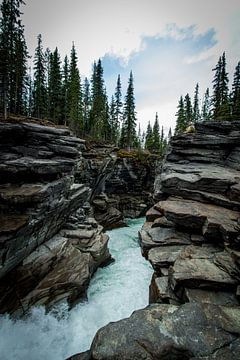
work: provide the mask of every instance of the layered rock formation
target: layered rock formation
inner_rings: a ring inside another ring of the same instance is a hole
[[[160,175],[155,184],[155,196],[159,201],[146,215],[147,221],[139,235],[143,252],[151,263],[155,271],[150,289],[150,302],[177,304],[194,301],[203,301],[223,305],[238,305],[240,270],[240,148],[240,122],[213,122],[197,124],[195,134],[186,134],[173,138]]]
[[[92,190],[91,199],[91,203],[93,206],[95,217],[102,226],[107,229],[124,225],[124,217],[134,218],[145,215],[147,209],[153,205],[152,195],[155,176],[155,169],[158,158],[154,156],[143,155],[142,159],[135,154],[123,153],[115,147],[111,145],[95,143],[90,143],[83,152],[84,160],[82,164],[81,171],[78,176],[81,182],[89,184]]]
[[[91,276],[98,266],[111,259],[107,247],[108,238],[102,231],[102,227],[92,218],[88,202],[90,195],[90,188],[83,184],[76,183],[76,175],[81,167],[83,159],[81,153],[85,146],[84,141],[73,137],[69,130],[27,123],[0,123],[0,277],[0,312],[14,312],[25,313],[31,305],[42,304],[49,306],[62,299],[67,299],[71,306],[79,297],[83,296]]]
[[[218,360],[239,359],[240,351],[240,214],[240,122],[217,122],[213,121],[196,125],[196,133],[186,134],[172,138],[171,144],[160,174],[155,183],[155,197],[157,202],[146,214],[147,220],[139,234],[143,255],[151,262],[154,272],[150,289],[150,303],[154,303],[145,309],[134,312],[131,317],[108,325],[98,331],[88,352],[75,356],[70,359],[100,360],[105,359],[163,359],[170,360],[175,359]]]

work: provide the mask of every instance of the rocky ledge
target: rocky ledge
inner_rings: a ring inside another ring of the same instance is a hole
[[[150,288],[150,302],[155,302],[173,304],[180,304],[186,302],[202,301],[222,305],[239,305],[240,256],[240,122],[217,122],[213,121],[196,125],[196,132],[192,134],[184,134],[172,139],[170,148],[162,167],[162,171],[155,183],[155,196],[159,201],[148,212],[146,216],[147,221],[140,233],[140,240],[143,254],[151,263],[155,271]]]
[[[108,238],[103,232],[101,227],[92,216],[88,202],[90,195],[90,188],[84,184],[75,181],[83,160],[82,153],[86,145],[83,140],[73,137],[68,129],[45,126],[29,123],[0,123],[0,274],[0,313],[7,312],[21,314],[27,312],[30,306],[39,304],[49,306],[63,299],[67,299],[71,306],[79,297],[84,296],[86,288],[92,275],[98,266],[107,262],[110,258],[107,246]]]
[[[89,351],[71,358],[75,360],[140,359],[175,359],[218,360],[239,359],[240,347],[240,198],[240,122],[211,122],[197,124],[195,133],[173,137],[159,176],[155,182],[155,196],[157,203],[146,213],[146,221],[139,235],[143,255],[150,261],[154,270],[149,294],[150,305],[145,309],[134,312],[131,317],[108,325],[97,332]]]
[[[87,144],[86,148],[83,152],[84,161],[82,163],[81,170],[78,175],[79,181],[84,183],[88,183],[92,190],[91,197],[91,204],[93,207],[95,217],[99,223],[107,229],[123,226],[125,217],[135,218],[145,215],[146,211],[153,205],[153,201],[152,197],[156,166],[160,158],[153,155],[135,152],[130,153],[119,149],[109,144],[104,144],[91,142]]]

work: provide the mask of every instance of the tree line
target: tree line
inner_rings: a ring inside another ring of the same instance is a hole
[[[94,62],[91,78],[82,80],[77,64],[78,60],[74,42],[71,50],[70,59],[67,55],[62,63],[58,48],[53,51],[43,49],[41,33],[37,38],[37,42],[33,62],[33,71],[27,67],[29,56],[24,35],[24,27],[22,23],[20,7],[25,4],[23,0],[3,0],[0,9],[1,13],[0,22],[0,110],[6,119],[9,114],[23,115],[40,119],[50,119],[57,125],[67,125],[77,134],[82,136],[87,135],[99,140],[110,141],[125,148],[139,147],[141,143],[136,131],[137,119],[136,115],[134,89],[134,81],[132,72],[130,73],[126,95],[123,102],[120,74],[117,77],[116,90],[109,104],[105,85],[101,60]]]
[[[158,114],[159,113],[156,113],[155,120],[153,126],[151,124],[149,120],[148,124],[146,134],[144,134],[145,140],[145,149],[149,150],[150,152],[159,154],[162,156],[164,155],[167,148],[168,143],[172,135],[171,131],[171,127],[169,130],[168,135],[166,138],[163,126],[162,126],[160,131],[160,128]]]
[[[203,99],[201,108],[200,109],[199,89],[199,85],[197,82],[195,89],[193,101],[191,99],[189,94],[187,93],[185,97],[181,96],[178,104],[176,116],[177,118],[176,123],[175,134],[180,134],[186,130],[186,128],[195,123],[200,121],[215,120],[240,120],[240,63],[239,61],[235,69],[231,91],[229,91],[229,85],[228,87],[229,79],[226,67],[226,57],[225,52],[220,57],[217,64],[213,70],[214,72],[212,96],[210,93],[209,88],[206,89]]]

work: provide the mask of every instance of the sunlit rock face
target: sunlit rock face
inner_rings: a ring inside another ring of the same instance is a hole
[[[150,288],[150,302],[171,303],[178,304],[198,301],[226,305],[234,305],[239,304],[240,258],[240,160],[239,152],[240,134],[240,122],[217,122],[213,121],[196,125],[196,132],[192,134],[185,134],[172,138],[168,153],[162,166],[162,170],[155,183],[155,197],[158,201],[148,212],[146,216],[147,221],[140,233],[140,241],[143,253],[150,261],[155,271]]]
[[[0,312],[15,311],[26,312],[30,306],[37,304],[51,305],[64,298],[68,299],[70,304],[74,303],[79,296],[83,295],[91,276],[98,265],[105,262],[110,257],[107,247],[107,237],[102,233],[102,229],[91,216],[88,202],[90,195],[90,188],[84,184],[76,183],[76,175],[82,165],[82,151],[85,145],[83,140],[73,137],[68,129],[57,128],[28,123],[0,123],[0,209],[1,213],[0,224]]]

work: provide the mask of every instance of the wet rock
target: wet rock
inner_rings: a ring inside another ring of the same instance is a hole
[[[86,352],[79,354],[81,353],[72,356],[67,359],[68,360],[91,360],[90,353],[90,351],[86,351]]]
[[[188,303],[179,307],[171,305],[153,305],[145,309],[134,312],[131,317],[108,325],[99,330],[94,339],[90,350],[91,358],[98,360],[103,359],[152,359],[190,359],[197,357],[211,356],[221,349],[231,350],[230,344],[234,345],[238,339],[240,331],[240,312],[239,308],[196,303]]]
[[[1,151],[0,172],[0,213],[0,313],[8,312],[20,315],[27,313],[32,305],[44,305],[48,308],[59,301],[65,298],[71,307],[79,297],[85,296],[86,290],[91,277],[98,267],[107,263],[111,258],[107,247],[108,241],[107,235],[103,234],[103,229],[90,215],[91,209],[89,204],[90,190],[84,183],[76,183],[77,174],[83,161],[81,152],[86,144],[83,140],[73,137],[68,129],[53,128],[29,123],[0,123],[0,147]]]

